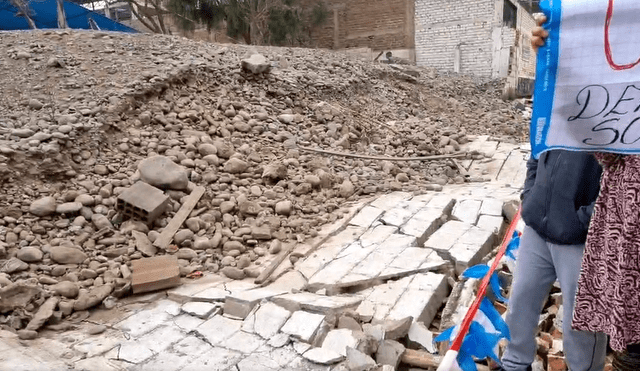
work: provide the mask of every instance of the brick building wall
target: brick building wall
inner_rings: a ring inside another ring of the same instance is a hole
[[[515,2],[508,0],[415,0],[415,39],[417,64],[432,67],[442,71],[456,72],[490,78],[505,77],[511,74],[532,77],[535,73],[535,57],[529,45],[531,29],[536,25],[533,18],[524,8]],[[504,13],[505,1],[517,8],[516,22],[511,25],[505,24]]]
[[[413,0],[324,0],[329,13],[327,20],[323,25],[314,29],[311,36],[316,47],[336,49],[366,47],[376,50],[403,49],[413,48],[414,39],[413,35],[414,15]],[[309,7],[315,4],[316,0],[303,0],[301,3]]]
[[[430,66],[442,71],[454,71],[454,66],[457,56],[456,49],[459,49],[459,72],[465,74],[472,74],[482,76],[491,75],[492,67],[492,33],[494,21],[494,0],[415,0],[415,27],[416,61],[418,65]]]

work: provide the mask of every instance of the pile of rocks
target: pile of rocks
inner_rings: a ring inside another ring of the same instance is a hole
[[[259,274],[261,265],[288,240],[302,241],[317,234],[318,227],[342,217],[345,202],[392,190],[418,191],[466,181],[453,161],[446,159],[430,161],[400,161],[396,158],[454,154],[470,134],[486,134],[518,141],[528,128],[520,110],[513,103],[503,102],[491,84],[480,85],[465,77],[439,77],[434,71],[368,63],[325,51],[214,45],[170,36],[48,31],[0,34],[0,87],[0,182],[0,256],[2,263],[0,278],[0,322],[16,329],[35,330],[52,316],[66,316],[128,292],[132,259],[175,252],[182,276],[201,271],[219,271],[235,280]],[[139,179],[160,188],[169,196],[168,210],[151,224],[123,219],[115,208],[119,196]],[[195,186],[206,186],[206,191],[174,238],[174,247],[158,251],[151,245]],[[361,158],[330,154],[326,151],[356,154]]]

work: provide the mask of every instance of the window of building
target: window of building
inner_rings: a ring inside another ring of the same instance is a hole
[[[512,28],[516,29],[517,19],[517,7],[512,2],[508,0],[504,0],[503,17],[503,26]]]

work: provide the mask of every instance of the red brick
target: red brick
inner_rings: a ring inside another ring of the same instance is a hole
[[[178,261],[177,257],[173,255],[166,255],[156,257],[140,259],[132,261],[132,288],[134,294],[164,289],[176,286],[180,284],[180,275]]]

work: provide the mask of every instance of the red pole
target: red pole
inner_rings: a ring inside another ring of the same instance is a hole
[[[520,217],[521,212],[519,208],[511,223],[508,230],[504,236],[501,246],[496,256],[492,265],[480,285],[476,298],[469,309],[462,323],[459,331],[450,348],[450,350],[457,352],[460,350],[463,340],[466,335],[484,296],[491,277],[504,254],[515,230]]]

